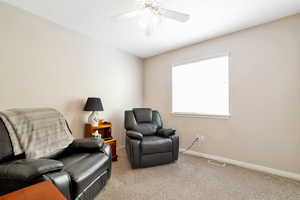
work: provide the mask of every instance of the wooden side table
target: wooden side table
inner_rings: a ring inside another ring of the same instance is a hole
[[[93,133],[96,131],[98,131],[101,135],[101,136],[105,143],[110,145],[112,152],[112,159],[113,161],[117,161],[118,156],[116,151],[117,145],[117,140],[112,137],[112,124],[109,122],[105,122],[107,123],[99,123],[99,125],[97,126],[91,126],[90,124],[86,124],[85,127],[85,137],[93,137],[92,134]]]
[[[51,181],[44,181],[27,187],[16,191],[5,195],[0,197],[0,200],[67,200],[60,192],[52,183]]]
[[[105,140],[105,143],[110,145],[112,152],[112,161],[117,161],[118,156],[116,150],[117,141],[116,139],[112,139],[110,140]]]

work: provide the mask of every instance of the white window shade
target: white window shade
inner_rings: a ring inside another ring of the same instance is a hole
[[[172,112],[174,113],[207,115],[224,116],[229,116],[229,65],[228,67],[229,59],[228,55],[214,58],[202,60],[197,62],[174,66],[172,69]]]

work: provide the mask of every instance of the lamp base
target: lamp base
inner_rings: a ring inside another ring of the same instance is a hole
[[[88,123],[92,126],[98,126],[98,112],[97,111],[93,111],[89,117],[88,119]]]

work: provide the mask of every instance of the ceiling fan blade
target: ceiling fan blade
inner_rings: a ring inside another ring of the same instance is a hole
[[[143,13],[143,9],[137,9],[135,10],[121,14],[114,16],[113,18],[117,20],[129,20],[134,18],[137,17],[141,16]]]
[[[174,20],[181,22],[186,22],[190,19],[190,15],[183,13],[167,9],[161,8],[160,7],[159,12],[161,15]]]

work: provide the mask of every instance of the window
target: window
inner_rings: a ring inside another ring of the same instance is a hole
[[[213,58],[201,60],[196,62],[173,66],[172,71],[172,112],[178,114],[186,114],[211,116],[229,116],[229,56],[222,56]]]

